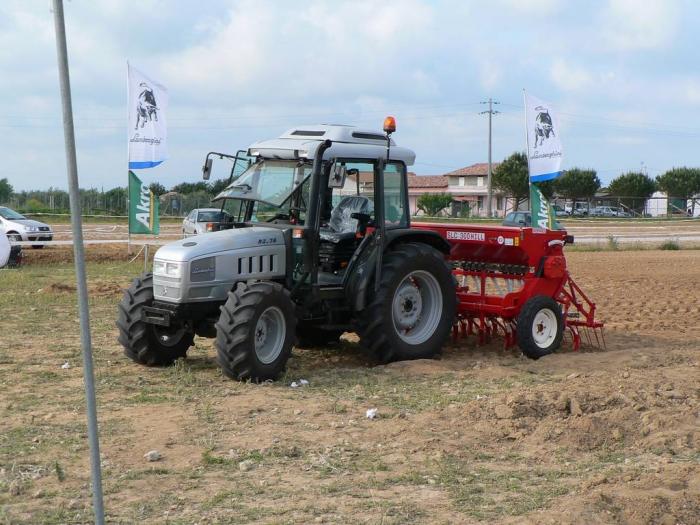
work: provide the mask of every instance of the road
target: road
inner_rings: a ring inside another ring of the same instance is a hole
[[[574,236],[576,244],[595,244],[608,242],[612,236],[617,243],[660,243],[670,240],[674,240],[680,243],[700,243],[700,220],[694,219],[661,221],[655,220],[612,220],[579,219],[560,222]],[[128,240],[128,229],[126,224],[97,224],[85,223],[83,228],[85,241],[90,244],[123,243]],[[180,224],[162,224],[160,236],[137,235],[132,237],[133,244],[163,244],[181,237]],[[72,235],[70,224],[58,224],[52,226],[55,234],[53,239],[60,242],[50,244],[71,244]]]

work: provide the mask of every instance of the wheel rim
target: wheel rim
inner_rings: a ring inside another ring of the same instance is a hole
[[[541,348],[547,348],[553,343],[556,338],[558,326],[556,315],[550,308],[543,308],[537,312],[533,320],[532,329],[532,333],[533,339],[536,345]]]
[[[392,303],[392,315],[395,331],[404,342],[414,345],[424,343],[433,335],[441,320],[443,305],[442,294],[439,284],[433,275],[425,271],[419,270],[410,273],[403,279],[395,291]]]
[[[153,326],[153,331],[160,345],[170,348],[176,346],[182,339],[185,334],[186,329],[182,327],[175,329],[170,328],[170,329],[154,325]]]
[[[279,307],[271,306],[262,312],[256,324],[254,334],[255,352],[259,361],[264,364],[269,364],[275,361],[281,353],[284,343],[286,332],[286,323],[284,315]]]

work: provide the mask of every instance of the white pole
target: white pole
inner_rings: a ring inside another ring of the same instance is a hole
[[[62,0],[53,0],[53,11],[56,36],[58,65],[63,114],[64,134],[70,202],[75,265],[77,284],[84,380],[86,397],[88,436],[90,456],[93,504],[95,524],[104,525],[104,515],[101,470],[94,376],[89,315],[88,292],[87,288],[80,199],[74,131],[69,72],[63,6]]]
[[[531,186],[530,175],[531,171],[530,166],[530,159],[529,155],[530,151],[529,146],[528,125],[527,114],[527,108],[526,93],[523,87],[523,98],[525,117],[525,127],[526,149],[526,157],[528,165],[528,183],[529,187]],[[531,191],[529,192],[528,198],[531,214],[533,216],[532,210],[531,208],[532,204],[530,199]]]

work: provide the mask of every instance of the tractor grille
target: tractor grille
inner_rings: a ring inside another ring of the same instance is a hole
[[[237,269],[238,275],[252,275],[260,273],[274,272],[278,272],[279,268],[278,269],[279,264],[277,255],[273,254],[267,255],[260,255],[245,257],[239,257],[237,261]]]

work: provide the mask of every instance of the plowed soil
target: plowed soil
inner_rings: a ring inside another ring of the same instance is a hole
[[[144,263],[100,262],[89,266],[106,506],[109,523],[406,523],[697,524],[700,517],[700,251],[650,251],[574,252],[567,256],[571,271],[585,292],[598,304],[599,317],[606,321],[606,350],[587,347],[576,353],[566,346],[557,354],[533,362],[495,341],[479,348],[472,339],[447,346],[441,359],[376,365],[348,333],[336,348],[295,350],[286,376],[276,383],[257,385],[236,383],[221,377],[211,341],[198,339],[188,358],[169,368],[143,368],[123,358],[113,322],[120,290]],[[73,276],[68,263],[44,265],[51,249],[37,254],[36,262],[18,271],[0,271],[0,473],[0,523],[89,523],[89,472]],[[163,458],[149,463],[143,454],[156,449]],[[370,407],[379,410],[377,419],[365,418]],[[308,386],[289,387],[303,377]]]

